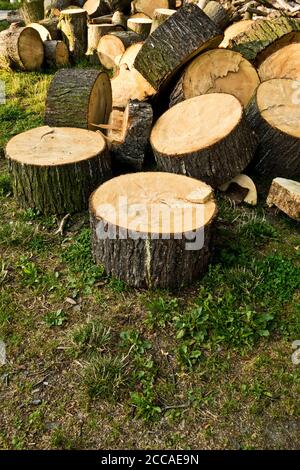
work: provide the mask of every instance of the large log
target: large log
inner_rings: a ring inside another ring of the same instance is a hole
[[[176,289],[184,285],[188,285],[205,272],[209,261],[212,247],[213,222],[216,215],[216,206],[211,188],[199,181],[179,175],[155,172],[122,175],[104,184],[94,192],[90,200],[90,214],[94,260],[104,266],[108,274],[118,278],[135,287],[162,288]]]
[[[258,172],[269,177],[275,177],[296,178],[300,177],[300,110],[299,106],[300,98],[300,82],[289,79],[274,79],[261,83],[246,111],[248,121],[259,137],[259,145],[257,151],[255,163],[255,167]]]
[[[52,13],[50,13],[54,10],[62,11],[62,10],[66,9],[73,4],[72,0],[44,0],[44,5],[45,17],[52,16]]]
[[[151,33],[152,33],[167,19],[175,13],[176,13],[176,10],[172,9],[159,8],[154,10],[153,16],[151,29]]]
[[[27,27],[33,28],[34,29],[39,33],[40,37],[43,42],[49,40],[53,39],[52,38],[47,28],[46,28],[42,25],[38,23],[30,23]]]
[[[137,56],[134,65],[135,67],[156,90],[159,90],[165,83],[171,79],[174,75],[186,62],[199,53],[204,50],[213,48],[218,46],[223,37],[223,33],[215,25],[202,11],[196,4],[187,4],[171,16],[147,38],[144,45]]]
[[[138,53],[142,47],[144,43],[143,41],[134,44],[128,48],[126,50],[122,56],[118,64],[120,68],[121,66],[126,64],[127,68],[132,71],[135,59]]]
[[[150,141],[158,166],[160,170],[183,174],[197,178],[215,187],[219,186],[229,181],[244,170],[253,158],[257,143],[255,135],[248,126],[244,114],[242,104],[232,95],[220,93],[215,93],[195,97],[177,104],[160,117],[153,128],[151,134]]]
[[[150,0],[152,1],[146,0],[133,0],[132,3],[132,9],[133,13],[143,13],[148,16],[148,17],[153,18],[155,10],[158,9],[175,9],[176,4],[176,0]]]
[[[88,197],[95,188],[111,176],[110,158],[106,148],[105,139],[99,134],[86,130],[71,128],[52,128],[45,126],[22,133],[12,138],[7,145],[6,150],[12,180],[14,195],[21,207],[36,209],[46,214],[55,213],[60,214],[80,211],[87,207]]]
[[[275,178],[272,183],[267,199],[267,203],[270,207],[274,205],[290,217],[300,222],[300,183],[295,181],[282,178]]]
[[[70,53],[70,57],[75,61],[83,57],[87,50],[87,14],[85,10],[78,8],[69,8],[71,9],[62,10],[59,19],[59,23],[58,27],[62,32],[63,39],[66,44],[68,48]]]
[[[214,49],[198,56],[188,65],[175,87],[170,98],[170,105],[172,106],[186,99],[208,93],[222,92],[231,94],[238,98],[245,107],[248,104],[260,82],[258,75],[254,67],[240,54],[236,52],[223,49]]]
[[[300,80],[300,46],[299,42],[294,44],[290,44],[275,52],[263,61],[259,67],[258,71],[261,81],[265,81],[274,78],[288,78],[296,80]]]
[[[15,68],[15,69],[31,71],[40,69],[44,59],[44,49],[42,41],[39,34],[35,29],[28,27],[21,28],[15,27],[13,23],[9,29],[5,30],[0,33],[0,68]]]
[[[63,69],[58,71],[55,75],[50,85],[47,96],[45,118],[45,124],[56,127],[75,127],[94,130],[93,124],[107,124],[112,107],[112,100],[110,80],[106,73],[99,70],[87,69],[73,69]]]
[[[52,40],[48,40],[44,42],[45,63],[48,68],[57,68],[67,66],[69,62],[69,54],[68,49],[66,45],[63,41]]]
[[[115,68],[127,48],[133,44],[141,41],[141,37],[135,33],[131,31],[118,31],[102,36],[100,39],[97,50],[100,62],[107,69],[111,69]]]
[[[153,118],[153,113],[151,104],[137,101],[130,101],[124,111],[117,110],[113,110],[110,117],[107,136],[110,143],[110,148],[113,158],[120,162],[128,164],[137,170],[141,170],[144,164]]]
[[[273,43],[287,34],[295,31],[300,31],[300,23],[295,19],[288,17],[282,16],[277,18],[265,20],[257,20],[243,33],[241,33],[233,39],[229,40],[229,48],[241,53],[247,60],[254,61],[259,61],[259,55],[269,46]]]
[[[25,0],[22,2],[21,9],[20,7],[21,14],[25,22],[25,24],[28,24],[36,22],[43,19],[44,17],[44,0]]]
[[[254,20],[249,19],[247,20],[242,20],[236,23],[234,23],[227,28],[226,29],[224,33],[224,38],[222,42],[220,43],[219,47],[226,48],[229,46],[230,41],[237,37],[238,35],[247,31],[254,22]]]

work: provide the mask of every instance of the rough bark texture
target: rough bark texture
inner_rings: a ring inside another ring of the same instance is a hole
[[[148,37],[135,60],[134,66],[157,91],[166,82],[189,60],[200,51],[218,46],[223,37],[223,33],[202,11],[196,4],[187,4],[171,16],[158,28]]]
[[[58,18],[52,17],[54,18],[46,18],[38,22],[40,24],[46,28],[49,32],[50,36],[52,40],[60,40],[62,39],[62,35],[60,30],[58,28]]]
[[[128,105],[128,123],[124,142],[120,143],[112,143],[111,148],[113,158],[121,162],[127,163],[137,170],[141,170],[143,166],[153,119],[153,113],[151,105],[148,103],[144,103],[136,100],[134,101],[130,101]]]
[[[267,203],[270,207],[274,205],[290,217],[300,222],[300,183],[295,181],[290,180],[286,180],[282,178],[275,178],[272,183],[269,194],[267,199]]]
[[[259,142],[254,163],[258,173],[271,177],[282,177],[291,178],[300,177],[300,139],[282,132],[278,129],[273,127],[262,117],[257,105],[256,95],[246,109],[247,120],[255,131],[259,138]]]
[[[168,155],[158,152],[152,144],[152,147],[159,170],[190,176],[196,178],[209,184],[215,188],[229,181],[244,170],[252,160],[257,146],[257,140],[255,134],[249,129],[244,116],[234,130],[224,138],[211,146],[197,151],[182,155]]]
[[[225,9],[219,2],[215,1],[210,1],[203,9],[204,13],[220,28],[223,30],[225,29],[229,22],[230,18],[226,10]]]
[[[111,173],[110,156],[106,150],[104,154],[92,156],[83,161],[71,164],[56,166],[37,166],[24,164],[11,160],[9,155],[5,155],[8,159],[9,168],[12,178],[13,192],[20,206],[25,209],[32,208],[46,214],[63,214],[76,212],[87,209],[88,203],[88,199],[91,193],[102,183],[111,177]]]
[[[12,24],[9,29],[5,30],[0,33],[0,68],[8,69],[11,68],[22,70],[38,70],[42,66],[43,60],[43,44],[39,34],[35,29],[26,26],[26,34],[30,34],[36,46],[31,52],[32,66],[28,63],[24,64],[20,55],[19,41],[21,35],[25,29],[24,27],[15,27]]]
[[[300,31],[300,23],[294,19],[289,17],[285,17],[281,17],[269,20],[256,20],[245,32],[240,34],[230,41],[228,48],[229,48],[241,53],[245,58],[251,61],[259,60],[259,54],[265,50],[270,45],[285,35],[294,31]]]
[[[100,99],[103,103],[103,124],[107,123],[111,110],[111,103],[112,101],[110,83],[109,79],[106,73],[98,70],[86,69],[62,69],[56,73],[49,87],[46,103],[45,122],[48,126],[65,127],[73,127],[94,129],[89,120],[89,115],[90,95],[97,79],[101,75],[103,80],[107,83],[107,94],[100,97]],[[101,106],[98,101],[95,106]],[[99,122],[93,124],[101,124]]]
[[[69,9],[71,10],[63,10],[60,15],[58,28],[62,31],[63,39],[67,46],[69,50],[72,59],[75,61],[83,57],[86,52],[87,48],[87,13],[83,10],[81,11]]]
[[[45,41],[44,43],[45,59],[45,63],[48,68],[55,68],[64,66],[68,65],[68,59],[69,55],[67,47],[63,41],[49,40],[51,41]]]
[[[34,0],[26,1],[27,0],[23,1],[20,11],[25,22],[25,24],[29,24],[34,22],[38,22],[44,18],[44,0]]]
[[[148,238],[144,239],[132,239],[134,234],[124,239],[128,233],[119,227],[115,229],[120,236],[116,239],[100,239],[97,235],[97,227],[100,221],[104,224],[108,232],[115,230],[114,226],[96,218],[91,203],[90,206],[90,218],[92,233],[92,245],[95,262],[104,266],[107,273],[122,280],[133,287],[144,288],[152,288],[177,289],[184,285],[189,285],[198,278],[206,271],[211,255],[213,243],[214,227],[212,223],[205,226],[204,233],[204,245],[200,251],[188,251],[185,245],[193,239],[191,234],[183,234],[182,239],[171,238],[170,240]]]

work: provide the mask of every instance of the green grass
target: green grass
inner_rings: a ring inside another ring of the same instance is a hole
[[[63,237],[55,234],[60,221],[55,216],[45,217],[31,209],[21,210],[14,199],[5,160],[0,158],[0,336],[6,345],[8,362],[1,370],[1,416],[4,424],[0,431],[0,449],[104,448],[251,449],[299,449],[298,426],[300,411],[300,368],[291,362],[293,340],[300,339],[300,242],[299,225],[261,204],[256,208],[241,206],[234,208],[222,198],[218,200],[219,212],[213,261],[206,275],[192,286],[172,293],[165,291],[137,291],[106,275],[103,268],[95,265],[92,258],[88,213],[76,214],[67,220]],[[42,123],[46,90],[52,74],[0,72],[0,78],[6,82],[7,103],[0,106],[1,151],[11,136]],[[39,405],[31,405],[37,398]]]
[[[21,2],[10,3],[9,1],[1,0],[0,1],[0,10],[15,10],[19,8]]]

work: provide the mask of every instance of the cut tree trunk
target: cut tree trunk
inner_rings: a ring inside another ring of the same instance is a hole
[[[209,263],[212,247],[213,224],[217,212],[212,190],[209,186],[199,181],[179,175],[155,172],[122,175],[113,179],[101,186],[90,198],[90,214],[93,252],[96,263],[103,265],[108,274],[120,279],[132,286],[143,288],[163,288],[176,289],[184,285],[188,285],[204,273]]]
[[[261,81],[264,81],[275,78],[289,78],[295,80],[300,80],[300,43],[294,43],[286,46],[269,56],[265,61],[263,61],[258,70]]]
[[[46,18],[40,21],[39,24],[45,27],[48,31],[52,40],[60,40],[62,39],[62,35],[60,30],[58,28],[58,18],[56,17],[52,17],[54,18]]]
[[[170,105],[172,106],[186,99],[192,98],[203,94],[220,92],[232,94],[241,101],[244,106],[248,104],[260,82],[258,75],[255,69],[241,54],[224,49],[214,49],[196,57],[188,66],[179,80],[172,93],[170,99]]]
[[[116,67],[120,60],[126,49],[133,44],[141,41],[141,37],[135,33],[131,31],[118,31],[106,35],[101,37],[99,42],[97,51],[101,64],[107,69],[112,69]]]
[[[38,32],[34,29],[29,27],[17,28],[12,24],[10,28],[0,33],[0,67],[8,69],[11,68],[30,71],[37,70],[41,68],[44,58],[44,50],[43,43]]]
[[[129,70],[126,64],[122,64],[119,68],[117,73],[111,81],[112,93],[112,97],[113,107],[121,108],[125,108],[130,100],[146,101],[149,97],[154,96],[156,92],[153,87],[149,84],[139,72],[133,68]]]
[[[235,39],[238,35],[247,31],[254,22],[254,20],[241,20],[240,22],[234,23],[227,28],[226,29],[224,33],[224,38],[222,42],[220,43],[219,47],[222,48],[226,48],[230,45],[229,44],[230,41]]]
[[[300,31],[296,32],[293,32],[286,34],[277,40],[267,47],[260,53],[255,62],[255,64],[258,68],[262,63],[264,61],[270,56],[284,47],[291,44],[300,43]]]
[[[132,19],[132,18],[128,20],[127,25],[127,26],[129,30],[134,32],[140,36],[143,40],[147,38],[149,36],[151,29],[152,24],[152,20],[151,19],[137,18]]]
[[[108,134],[107,135],[110,142],[110,148],[114,159],[120,162],[128,164],[137,170],[141,170],[144,164],[153,118],[153,112],[150,104],[137,101],[130,101],[127,106],[124,112],[119,110],[113,110],[109,122]]]
[[[219,2],[215,1],[209,1],[205,7],[203,9],[204,13],[221,29],[224,30],[228,24],[230,20],[228,13],[225,9]]]
[[[89,17],[91,18],[108,14],[118,10],[119,11],[129,14],[130,12],[130,8],[131,0],[88,0],[84,3],[83,7],[87,12]]]
[[[158,28],[148,37],[136,58],[134,66],[157,91],[172,78],[177,71],[190,59],[204,50],[213,48],[218,46],[223,37],[223,33],[216,26],[202,11],[196,4],[187,4],[171,16]]]
[[[259,61],[259,55],[270,45],[287,34],[296,31],[300,31],[300,24],[293,18],[283,16],[273,19],[255,21],[244,33],[241,33],[229,42],[229,48],[241,53],[247,60],[254,61]]]
[[[119,31],[123,29],[122,26],[111,24],[88,24],[88,47],[87,54],[91,54],[95,51],[97,51],[97,48],[99,44],[99,42],[102,36],[106,35],[111,32]]]
[[[133,0],[132,3],[132,9],[133,13],[143,13],[148,16],[148,17],[153,18],[155,10],[158,9],[175,9],[176,4],[176,0],[150,0],[152,1],[146,0]]]
[[[150,141],[159,169],[166,171],[183,174],[197,178],[215,187],[219,186],[229,181],[244,170],[253,158],[257,143],[255,135],[249,128],[245,119],[242,104],[234,97],[228,94],[218,93],[199,96],[182,102],[173,107],[160,117],[152,130]]]
[[[267,199],[267,203],[270,207],[274,205],[277,207],[291,218],[295,220],[300,221],[300,183],[295,181],[282,178],[275,178],[272,183],[269,194]]]
[[[272,177],[277,177],[296,178],[300,176],[300,111],[299,107],[300,91],[300,82],[289,79],[273,79],[268,81],[261,83],[246,111],[248,121],[258,135],[260,142],[257,151],[255,163],[255,168],[260,174]]]
[[[28,24],[40,21],[44,18],[44,0],[32,0],[28,1],[24,0],[20,9],[23,18],[25,22],[25,24]]]
[[[45,60],[46,66],[50,68],[59,68],[68,65],[69,61],[69,53],[66,44],[62,41],[49,40],[44,42]]]
[[[171,9],[159,8],[154,11],[153,16],[152,24],[151,29],[151,34],[165,21],[177,11],[173,9]]]
[[[20,134],[12,138],[7,145],[6,150],[12,180],[14,195],[21,207],[26,208],[32,208],[45,214],[56,213],[60,214],[81,211],[87,207],[88,197],[97,186],[111,177],[111,171],[110,158],[106,148],[105,139],[99,134],[90,131],[71,128],[52,128],[44,126]]]
[[[39,34],[42,41],[43,42],[52,39],[49,32],[47,28],[46,28],[42,25],[38,23],[31,23],[26,26],[27,27],[29,27],[35,29]]]
[[[63,39],[66,44],[68,48],[70,53],[70,57],[75,61],[83,57],[86,52],[87,48],[87,14],[85,10],[78,8],[62,10],[59,19],[59,28],[62,32]]]
[[[110,80],[106,73],[99,70],[85,69],[63,69],[56,73],[49,87],[46,103],[45,124],[56,127],[74,127],[95,130],[93,124],[107,124],[112,107],[112,100]]]

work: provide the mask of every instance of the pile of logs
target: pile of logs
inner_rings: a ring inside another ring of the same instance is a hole
[[[0,59],[2,66],[33,71],[42,66],[59,67],[67,63],[75,64],[85,58],[91,66],[87,68],[62,68],[56,72],[48,90],[44,126],[13,137],[6,148],[15,194],[22,206],[36,208],[42,212],[62,214],[86,209],[89,201],[95,261],[104,265],[107,272],[137,287],[176,288],[193,280],[205,271],[210,257],[216,208],[213,190],[219,190],[236,203],[245,202],[252,205],[257,204],[257,189],[254,181],[245,173],[260,174],[269,179],[271,187],[267,205],[275,206],[296,220],[300,220],[300,90],[300,21],[297,6],[284,0],[265,0],[261,2],[222,2],[158,0],[153,1],[139,0],[88,0],[82,5],[70,5],[67,0],[48,0],[46,19],[34,9],[36,17],[24,26],[14,24],[0,35]],[[112,168],[129,173],[112,179]],[[141,172],[146,168],[152,167],[155,159],[157,172]]]

